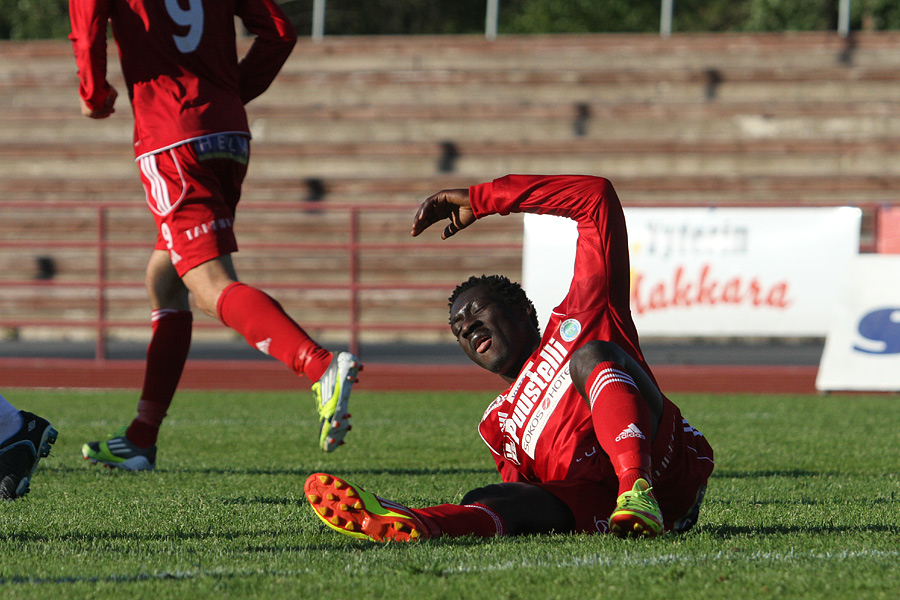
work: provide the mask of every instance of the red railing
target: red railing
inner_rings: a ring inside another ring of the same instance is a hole
[[[429,319],[416,320],[413,313],[403,325],[396,322],[363,322],[361,318],[361,295],[369,290],[416,291],[430,290],[447,292],[460,281],[455,274],[441,278],[441,269],[429,269],[426,283],[400,278],[378,283],[364,283],[359,258],[369,251],[390,251],[396,253],[439,251],[457,257],[474,252],[521,251],[521,242],[473,242],[468,240],[485,239],[477,234],[465,235],[448,242],[439,240],[437,227],[429,236],[414,240],[405,237],[406,226],[410,223],[416,207],[412,205],[361,206],[353,204],[311,203],[282,203],[247,201],[240,209],[241,220],[245,221],[255,212],[295,214],[299,211],[314,211],[318,213],[346,213],[348,221],[343,231],[344,239],[326,242],[280,241],[241,241],[241,250],[272,249],[291,251],[329,250],[346,254],[346,280],[341,282],[311,283],[302,281],[280,282],[252,282],[262,288],[276,290],[333,290],[348,293],[348,316],[345,322],[303,322],[304,328],[345,331],[350,349],[358,354],[361,333],[411,327],[421,331],[446,331],[446,322]],[[110,317],[109,291],[115,289],[143,289],[143,280],[127,281],[110,279],[108,272],[110,253],[125,249],[150,249],[147,241],[110,239],[109,216],[111,211],[126,210],[136,213],[150,227],[150,217],[142,205],[131,202],[95,204],[83,202],[2,202],[0,211],[29,212],[39,215],[51,210],[54,218],[69,215],[74,211],[93,213],[95,223],[92,237],[81,235],[80,239],[41,239],[38,235],[27,239],[0,239],[0,252],[9,249],[32,249],[37,251],[85,248],[94,250],[96,263],[93,278],[52,279],[48,280],[4,279],[0,271],[0,290],[92,289],[96,297],[93,319],[79,319],[27,317],[17,318],[0,313],[0,328],[46,327],[93,329],[95,341],[94,359],[101,362],[106,361],[108,332],[115,328],[147,328],[146,319],[114,319]],[[361,214],[396,213],[400,239],[407,241],[362,242]],[[871,215],[871,236],[863,241],[861,250],[868,253],[876,250],[880,227],[879,213],[890,207],[873,205],[864,207]],[[219,327],[214,320],[199,320],[194,323],[197,328]]]
[[[349,319],[343,323],[303,322],[305,328],[347,331],[350,351],[359,353],[360,335],[363,331],[397,329],[398,323],[362,323],[360,317],[360,294],[366,291],[377,290],[405,291],[438,290],[447,292],[459,281],[441,280],[437,274],[434,280],[427,282],[393,280],[382,283],[364,283],[361,279],[360,256],[369,251],[420,252],[437,249],[470,252],[521,251],[521,242],[445,242],[422,239],[399,242],[361,242],[360,214],[396,212],[403,226],[410,224],[416,207],[399,205],[364,206],[347,204],[252,202],[242,204],[239,213],[245,218],[254,211],[283,211],[287,214],[305,210],[320,212],[344,212],[348,217],[345,240],[324,243],[295,241],[262,242],[240,241],[241,250],[266,249],[291,250],[332,250],[346,253],[348,267],[346,282],[331,283],[277,282],[253,284],[266,289],[327,290],[342,290],[349,294]],[[0,272],[0,286],[4,289],[48,289],[87,288],[95,290],[97,300],[94,319],[10,318],[0,313],[0,328],[38,327],[89,328],[95,331],[95,360],[106,361],[108,330],[115,328],[147,328],[146,320],[114,320],[109,317],[108,292],[113,289],[144,288],[143,281],[120,281],[108,279],[108,266],[110,253],[120,249],[150,249],[146,241],[111,240],[108,223],[110,211],[124,209],[135,210],[135,203],[107,203],[97,205],[81,202],[3,202],[2,210],[43,212],[49,210],[64,214],[75,209],[94,211],[96,223],[92,240],[52,240],[38,239],[0,240],[0,249],[30,249],[39,250],[93,248],[96,253],[96,266],[93,279],[49,280],[3,279]],[[418,321],[412,315],[407,325],[422,330],[445,331],[447,323]],[[220,325],[212,321],[196,321],[195,327],[215,327]],[[145,215],[149,227],[150,216]],[[439,236],[436,230],[432,240]]]

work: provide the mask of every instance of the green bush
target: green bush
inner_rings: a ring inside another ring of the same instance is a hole
[[[479,34],[485,29],[486,0],[327,0],[325,31],[327,35],[429,34]],[[659,30],[661,0],[499,0],[499,32],[508,34],[617,32],[655,32]],[[674,0],[674,32],[783,31],[835,30],[839,0]],[[64,38],[70,31],[67,12],[68,0],[0,0],[0,39],[24,40],[29,39]],[[884,30],[900,30],[900,3],[895,0],[852,0],[851,29]],[[281,0],[282,5],[303,36],[311,33],[313,0]]]
[[[70,31],[68,16],[68,0],[0,0],[0,39],[20,40],[65,38]]]

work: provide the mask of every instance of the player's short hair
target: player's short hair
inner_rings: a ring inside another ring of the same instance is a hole
[[[472,276],[457,286],[448,300],[448,307],[452,309],[453,304],[460,295],[466,291],[475,287],[482,287],[499,300],[511,308],[521,306],[527,310],[535,328],[540,331],[537,313],[532,301],[528,298],[520,284],[502,275],[483,275],[479,276]]]

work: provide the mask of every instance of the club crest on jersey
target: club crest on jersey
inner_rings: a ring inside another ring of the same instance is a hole
[[[577,338],[582,329],[581,323],[577,319],[571,318],[564,321],[559,328],[560,337],[566,342],[570,342]]]

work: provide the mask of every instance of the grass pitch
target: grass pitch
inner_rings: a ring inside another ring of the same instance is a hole
[[[475,599],[696,598],[897,598],[900,584],[900,396],[675,396],[686,417],[712,441],[717,464],[698,526],[690,534],[647,540],[621,540],[606,536],[558,535],[498,539],[439,539],[417,544],[380,545],[348,539],[322,526],[303,499],[302,484],[308,474],[320,470],[336,473],[377,494],[415,506],[458,501],[467,490],[497,480],[493,463],[475,428],[491,394],[371,393],[359,387],[351,403],[355,426],[346,445],[331,455],[317,450],[315,413],[308,393],[178,393],[161,435],[157,471],[127,474],[90,465],[79,455],[82,442],[102,438],[130,420],[136,404],[135,392],[3,390],[16,406],[50,418],[61,434],[50,458],[42,461],[27,499],[0,504],[0,598],[116,598],[164,600],[190,598],[471,598]]]

